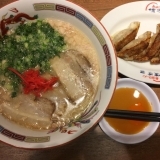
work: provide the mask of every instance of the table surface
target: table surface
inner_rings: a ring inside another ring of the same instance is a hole
[[[160,155],[159,149],[160,137],[160,126],[152,137],[145,141],[141,143],[132,145],[127,145],[119,143],[113,140],[103,133],[103,132],[98,125],[89,131],[83,135],[72,142],[61,147],[44,150],[28,150],[16,148],[8,145],[0,141],[0,160],[11,160],[9,159],[16,160],[66,160],[64,159],[71,160],[111,160],[118,160],[116,159],[125,160],[155,160],[159,159]],[[112,9],[116,7],[125,3],[131,2],[131,0],[69,0],[75,3],[80,5],[89,11],[99,20],[108,12]],[[150,85],[157,95],[160,99],[160,91],[159,86]],[[0,7],[1,7],[14,0],[0,0]],[[119,77],[123,77],[121,74]]]

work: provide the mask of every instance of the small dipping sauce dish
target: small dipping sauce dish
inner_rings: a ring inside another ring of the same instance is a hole
[[[153,90],[146,84],[145,83],[130,79],[131,78],[122,78],[124,79],[119,79],[116,88],[115,93],[114,93],[111,101],[108,107],[108,109],[129,110],[137,111],[152,112],[160,112],[160,109],[159,100],[157,96]],[[103,117],[99,124],[102,130],[111,138],[121,143],[132,144],[138,143],[143,141],[147,139],[154,134],[154,133],[157,129],[159,125],[159,122],[150,122],[133,120],[121,119],[115,118]]]

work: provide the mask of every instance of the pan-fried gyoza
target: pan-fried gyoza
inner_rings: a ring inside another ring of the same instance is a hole
[[[128,26],[129,27],[125,29],[118,32],[111,37],[112,40],[117,51],[119,51],[126,45],[130,42],[135,39],[136,36],[139,29],[140,23],[141,22],[133,22]]]
[[[138,54],[136,53],[141,53],[148,47],[151,35],[151,32],[148,31],[146,32],[138,37],[139,38],[135,39],[122,48],[122,50],[118,52],[117,53],[118,57],[124,58],[125,59],[133,57],[136,55]]]
[[[128,36],[126,32],[124,32],[124,30],[120,31],[113,36],[115,38],[112,38],[113,43],[117,52],[117,56],[127,61],[144,62],[150,62],[150,64],[160,64],[160,42],[159,44],[160,36],[160,24],[157,24],[156,31],[156,33],[152,33],[151,31],[147,31],[145,32],[141,35],[137,37],[138,30],[140,27],[140,22],[133,22],[129,25],[131,26],[133,24],[137,24],[135,28],[137,28],[137,32],[133,32],[136,33],[131,41],[128,40]],[[127,40],[127,43],[120,48],[117,47],[117,44],[124,44],[123,42],[124,41],[125,43]],[[124,37],[120,39],[120,37]],[[126,30],[128,29],[124,29]],[[122,40],[123,38],[123,41]]]

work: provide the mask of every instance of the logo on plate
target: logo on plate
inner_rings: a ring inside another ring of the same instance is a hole
[[[153,72],[149,72],[145,73],[147,72],[143,70],[140,70],[140,74],[142,74],[142,77],[146,79],[149,79],[155,82],[160,82],[160,73]]]
[[[159,12],[160,14],[160,4],[159,4],[156,2],[153,2],[149,3],[146,7],[146,11],[149,11],[153,13]]]

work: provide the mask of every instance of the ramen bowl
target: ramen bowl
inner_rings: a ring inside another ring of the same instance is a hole
[[[142,128],[137,132],[133,134],[125,134],[121,132],[121,133],[116,130],[118,129],[116,129],[110,125],[106,119],[107,118],[102,118],[102,119],[99,123],[100,126],[103,131],[111,138],[118,142],[126,144],[134,144],[142,142],[146,140],[153,135],[156,131],[159,125],[159,122],[151,122]],[[160,112],[160,109],[159,100],[157,96],[153,90],[146,84],[145,83],[130,79],[131,78],[121,78],[123,79],[119,79],[117,85],[116,89],[127,88],[132,88],[136,90],[134,91],[139,91],[145,96],[149,103],[153,112]],[[131,121],[130,125],[136,128],[137,122],[133,121]],[[126,98],[124,94],[124,99],[126,102]],[[123,124],[128,122],[129,124],[128,120],[127,122],[124,122]]]
[[[110,101],[116,86],[117,78],[117,61],[114,49],[109,36],[107,32],[99,22],[88,12],[79,6],[73,3],[67,1],[53,0],[36,0],[28,1],[23,0],[21,1],[17,1],[7,5],[0,9],[0,13],[2,16],[1,22],[10,18],[15,19],[19,15],[26,14],[20,18],[22,19],[16,19],[19,21],[10,24],[5,22],[4,28],[1,28],[1,32],[6,31],[3,29],[12,28],[16,27],[20,23],[28,21],[27,17],[37,17],[40,19],[49,18],[58,19],[66,22],[71,24],[86,35],[89,39],[93,45],[99,60],[99,65],[100,71],[99,75],[100,77],[96,93],[92,102],[91,106],[77,121],[66,126],[64,126],[55,130],[34,130],[23,127],[13,122],[12,122],[0,115],[0,140],[15,147],[37,149],[46,148],[59,146],[69,142],[75,139],[81,135],[86,132],[92,127],[96,125],[105,112]]]

